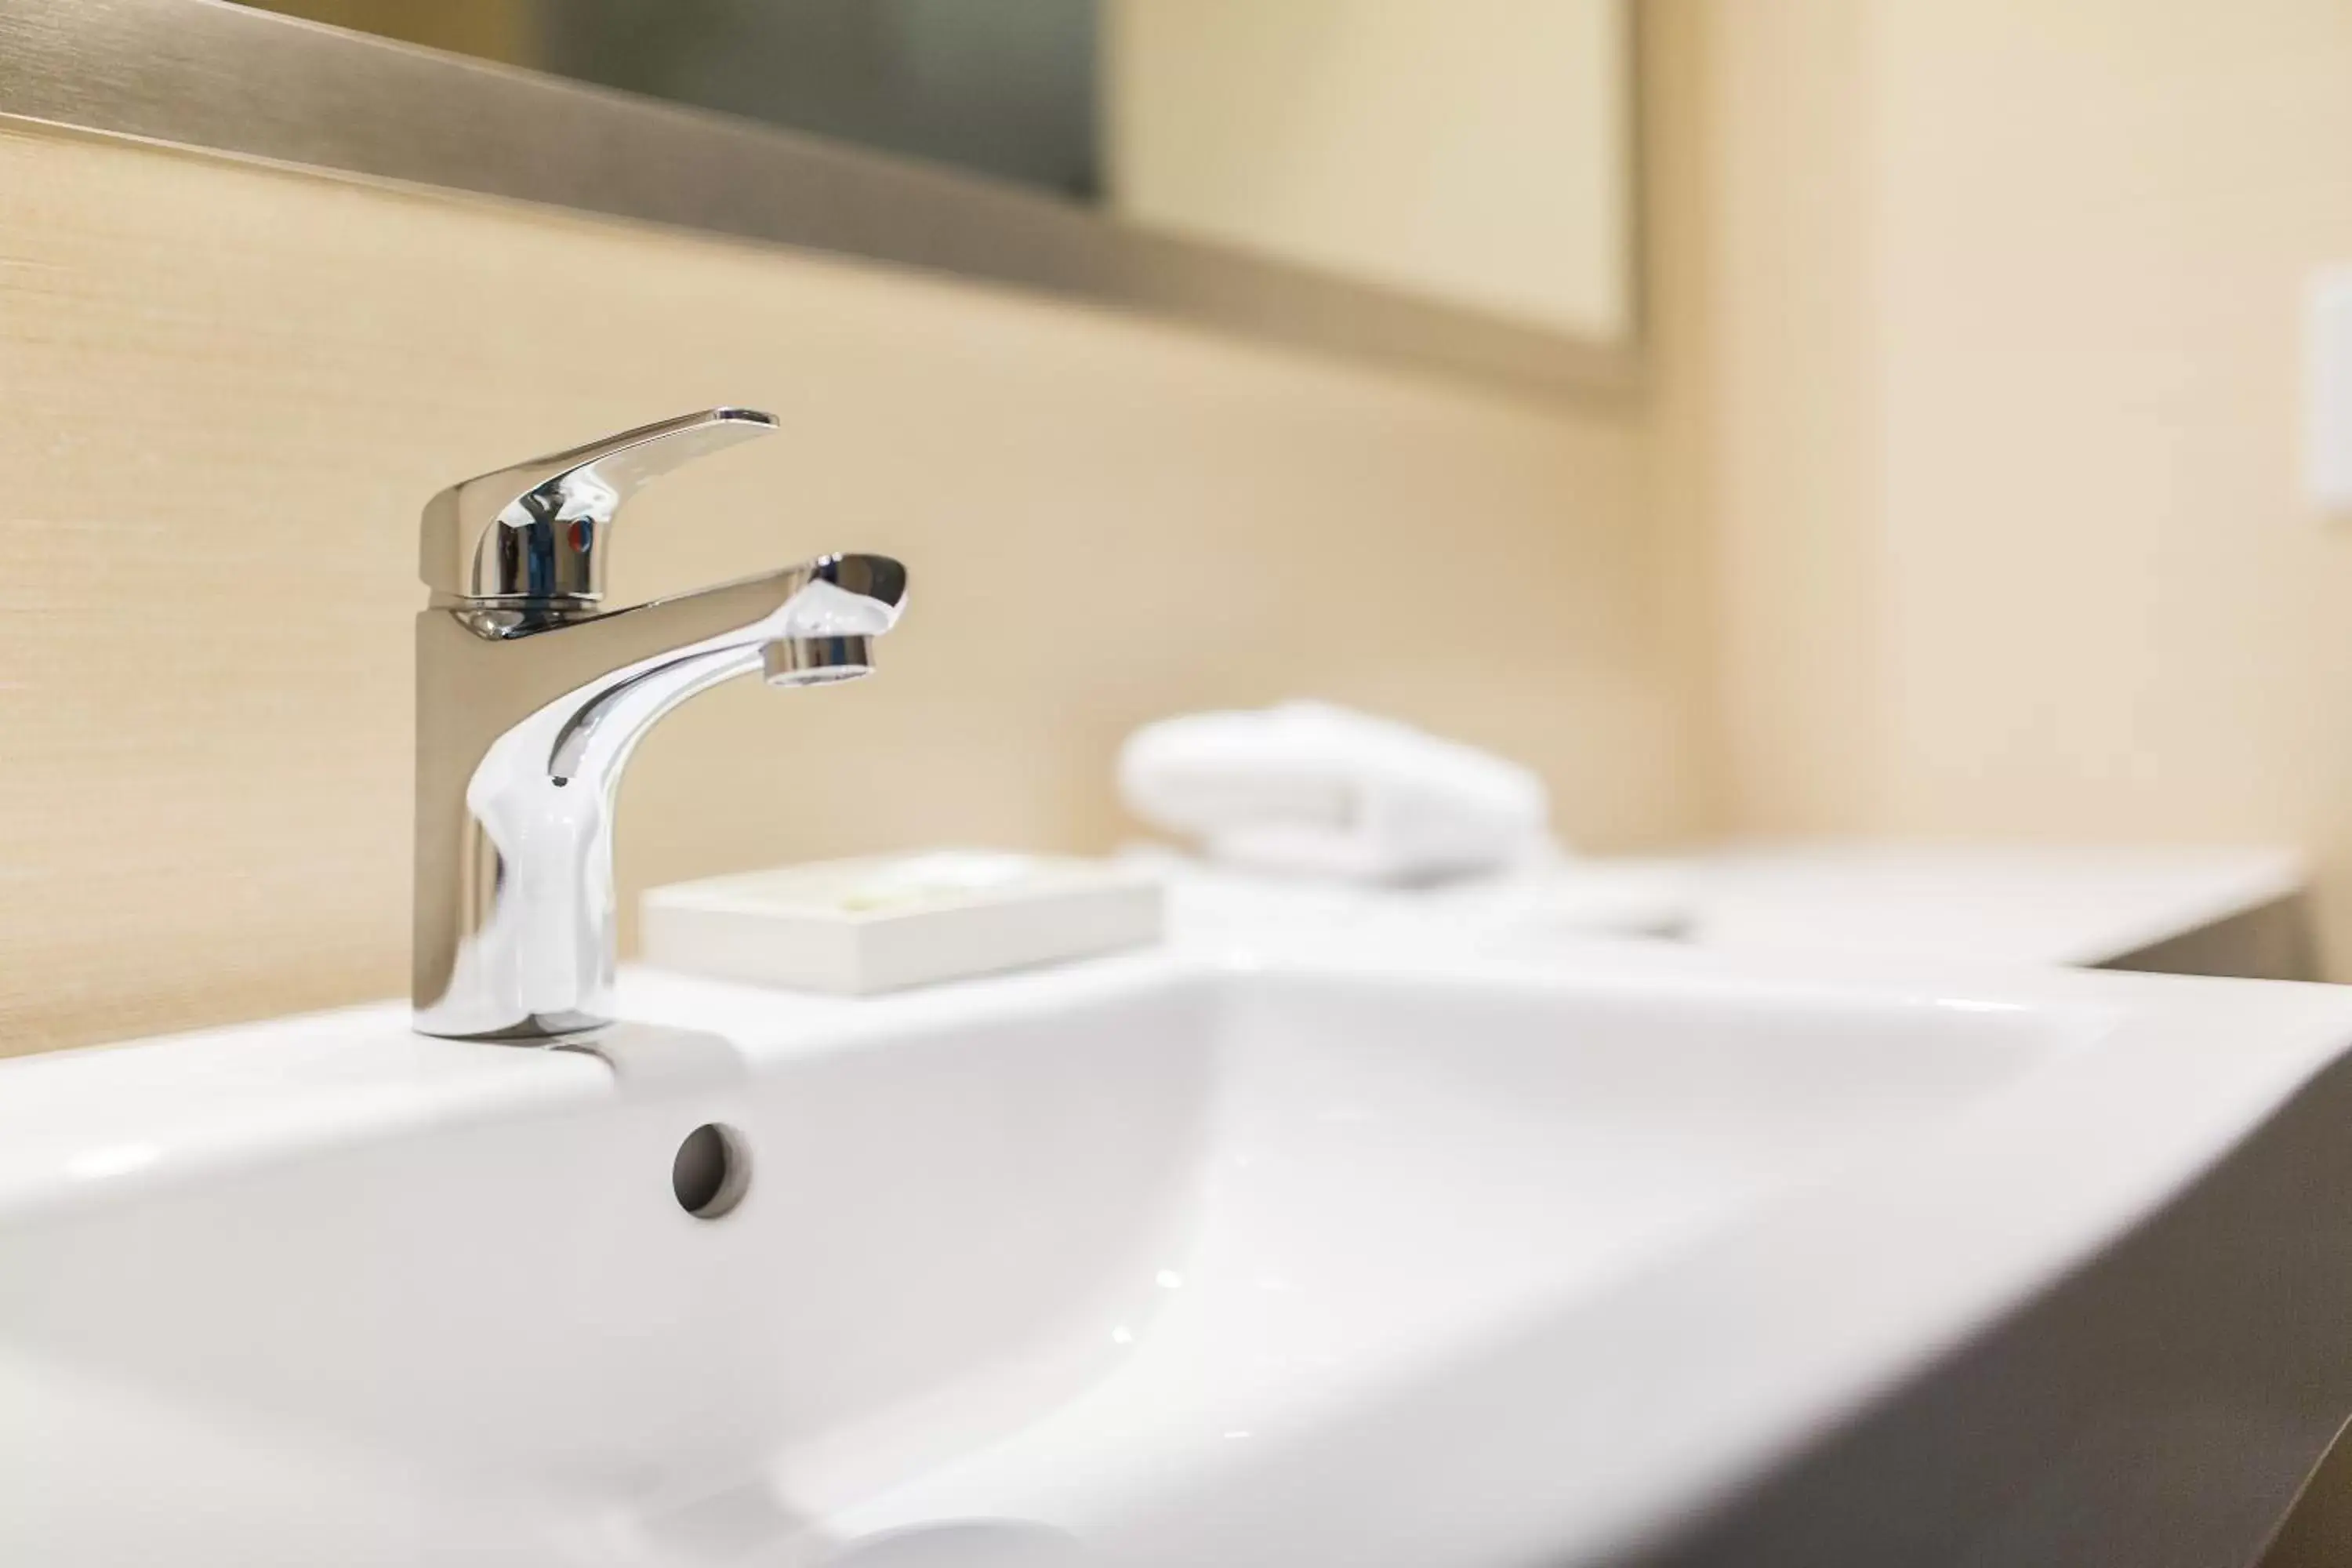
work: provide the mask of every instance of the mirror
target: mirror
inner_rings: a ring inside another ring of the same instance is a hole
[[[155,0],[92,8],[0,0],[0,111],[242,153],[565,205],[978,275],[1315,344],[1573,391],[1625,384],[1635,360],[1633,0]],[[532,79],[478,70],[451,55],[526,68]]]
[[[257,0],[268,8],[789,128],[1018,183],[1119,217],[1560,332],[1615,341],[1630,331],[1631,61],[1625,0]]]

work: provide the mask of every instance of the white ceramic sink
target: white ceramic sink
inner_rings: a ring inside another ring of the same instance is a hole
[[[0,1066],[0,1561],[40,1564],[1104,1565],[2237,1562],[2259,1543],[2352,1402],[2351,1110],[2352,991],[2126,975],[1821,972],[1626,944],[1534,966],[1355,943],[1348,952],[1176,951],[866,1002],[817,1001],[641,972],[624,989],[632,1014],[713,1034],[624,1039],[613,1058],[419,1039],[389,1006]],[[708,1122],[733,1128],[751,1174],[725,1218],[691,1217],[672,1194],[672,1153]]]

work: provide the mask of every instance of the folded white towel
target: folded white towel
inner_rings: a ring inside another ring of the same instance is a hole
[[[1300,701],[1265,710],[1193,714],[1147,725],[1129,737],[1119,754],[1118,778],[1122,799],[1137,816],[1162,829],[1195,837],[1212,861],[1257,869],[1383,884],[1426,882],[1495,870],[1549,850],[1547,791],[1532,772],[1483,752],[1393,722],[1323,703]]]

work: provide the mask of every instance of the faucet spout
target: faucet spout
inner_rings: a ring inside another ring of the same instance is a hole
[[[528,1042],[580,1035],[611,1022],[618,915],[612,861],[614,816],[622,775],[639,742],[662,717],[703,690],[758,670],[773,685],[808,685],[870,672],[873,641],[894,626],[906,599],[907,572],[887,556],[825,555],[794,567],[625,608],[438,591],[417,620],[416,848],[413,998],[416,1028],[440,1037]],[[614,442],[643,443],[636,431]]]
[[[762,669],[775,685],[810,684],[871,673],[871,640],[892,628],[905,598],[906,573],[896,560],[874,555],[827,556],[785,570],[562,624],[561,638],[532,645],[546,653],[537,675],[549,698],[532,717],[553,732],[545,764],[549,777],[617,785],[618,775],[636,744],[659,719],[692,696],[737,675]]]

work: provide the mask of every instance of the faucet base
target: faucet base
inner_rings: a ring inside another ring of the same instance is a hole
[[[487,1030],[467,1028],[452,1024],[436,1026],[425,1009],[417,1009],[413,1016],[415,1032],[436,1037],[526,1047],[550,1047],[574,1045],[591,1039],[612,1027],[615,1020],[582,1014],[532,1016],[508,1026]]]

